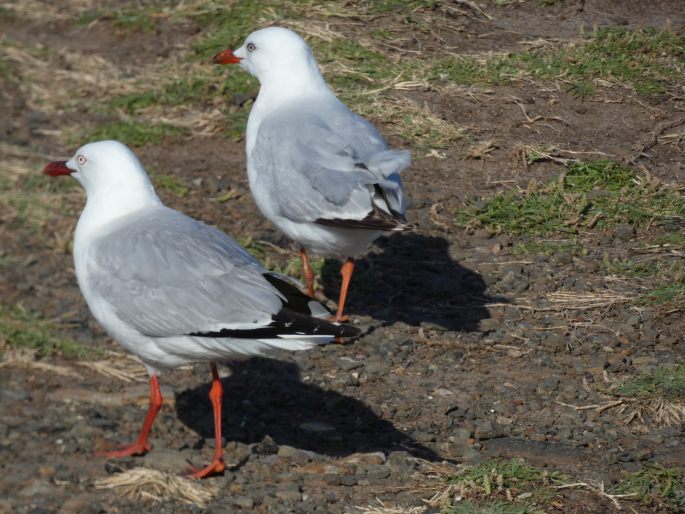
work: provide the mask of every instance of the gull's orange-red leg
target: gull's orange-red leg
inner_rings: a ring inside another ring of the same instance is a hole
[[[355,266],[354,259],[348,258],[342,266],[340,271],[342,278],[342,282],[339,300],[336,315],[334,321],[337,322],[349,321],[349,316],[344,316],[343,311],[351,279]]]
[[[307,288],[307,292],[310,297],[314,298],[315,294],[314,289],[314,272],[311,267],[309,261],[305,248],[301,246],[300,251],[300,256],[302,264],[303,272],[303,277]]]
[[[98,452],[94,455],[114,458],[118,458],[137,455],[144,455],[153,447],[149,444],[148,437],[155,419],[163,403],[163,398],[161,393],[157,376],[153,373],[150,377],[150,398],[148,411],[147,413],[137,440],[133,443],[116,450],[105,452]]]
[[[215,436],[215,451],[212,463],[200,470],[196,471],[193,470],[190,476],[194,478],[204,478],[218,474],[222,474],[225,469],[225,464],[223,459],[222,448],[221,407],[223,392],[221,381],[219,377],[216,365],[212,363],[211,368],[213,379],[209,395],[213,408]]]

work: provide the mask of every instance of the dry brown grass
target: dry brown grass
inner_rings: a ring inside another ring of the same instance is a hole
[[[54,373],[63,377],[76,378],[80,378],[80,375],[70,367],[53,364],[36,359],[37,350],[33,349],[19,348],[5,348],[2,353],[2,360],[0,360],[0,368],[8,367],[23,368],[23,369]]]
[[[678,426],[685,422],[685,405],[684,403],[656,397],[657,398],[642,398],[626,399],[620,404],[616,406],[618,413],[625,414],[624,421],[627,424],[638,422],[643,425],[647,425],[647,420],[651,420],[659,426]]]
[[[590,310],[589,309],[605,308],[613,305],[633,302],[639,297],[636,294],[607,290],[601,291],[589,291],[585,292],[565,291],[558,291],[549,293],[543,296],[529,297],[525,297],[519,298],[515,303],[488,303],[485,307],[508,307],[536,311]]]
[[[164,501],[175,501],[187,504],[192,504],[205,509],[217,493],[216,489],[195,480],[141,467],[137,467],[112,476],[94,480],[94,488],[101,490],[113,490],[118,494],[133,500],[157,503]]]
[[[95,361],[80,361],[76,362],[77,365],[94,371],[108,378],[130,383],[133,382],[145,382],[148,377],[147,372],[139,359],[133,355],[110,351],[106,353],[110,356],[106,359]]]
[[[412,507],[397,505],[386,504],[379,499],[376,499],[379,505],[375,506],[370,505],[366,507],[356,507],[356,510],[362,514],[421,514],[426,511],[427,507],[423,506],[416,506]]]

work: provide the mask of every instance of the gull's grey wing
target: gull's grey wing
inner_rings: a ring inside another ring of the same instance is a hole
[[[109,304],[119,318],[145,335],[156,337],[166,337],[208,332],[219,332],[225,329],[248,330],[269,325],[284,303],[283,296],[264,277],[265,269],[245,250],[222,232],[165,207],[156,207],[141,210],[121,219],[114,228],[93,242],[88,255],[88,281],[93,293]]]
[[[389,150],[374,127],[341,105],[313,105],[276,112],[263,121],[259,128],[252,157],[260,175],[261,187],[280,214],[291,220],[312,222],[340,220],[366,222],[367,228],[388,229],[388,219],[372,215],[379,207],[393,217],[393,213],[402,214],[406,208],[399,172],[409,165],[410,157],[407,151]],[[380,225],[375,221],[382,219]]]

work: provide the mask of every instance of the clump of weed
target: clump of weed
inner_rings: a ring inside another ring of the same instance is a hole
[[[534,513],[539,511],[534,507],[537,502],[549,499],[557,494],[551,487],[568,481],[565,476],[557,472],[548,472],[528,464],[522,459],[512,459],[508,461],[497,460],[486,462],[466,469],[447,479],[451,491],[458,494],[464,501],[452,504],[448,503],[448,512],[453,513],[488,512],[517,513]]]
[[[679,232],[671,232],[669,233],[663,234],[654,238],[652,244],[655,245],[673,248],[676,249],[681,249],[685,248],[685,233]]]
[[[679,308],[685,305],[685,284],[681,283],[673,283],[671,284],[665,284],[652,290],[641,297],[640,296],[639,303],[643,305],[652,305],[671,306],[675,308]]]
[[[0,348],[5,345],[17,348],[26,348],[36,350],[38,356],[45,356],[56,354],[69,358],[82,358],[90,355],[94,352],[73,339],[57,335],[51,329],[51,323],[36,313],[31,312],[18,305],[10,307],[0,304]]]
[[[523,505],[512,502],[499,500],[497,501],[491,501],[481,504],[470,501],[465,501],[457,503],[444,512],[444,514],[544,514],[543,510],[537,509],[529,505]]]
[[[621,384],[615,389],[615,393],[621,396],[636,397],[652,397],[656,396],[670,400],[685,399],[685,365],[679,364],[673,367],[663,368],[657,368],[649,373],[645,373],[627,380]]]
[[[644,466],[636,472],[627,474],[612,490],[612,494],[633,494],[634,498],[644,504],[648,504],[660,508],[664,508],[680,513],[685,506],[685,486],[682,475],[676,467],[665,468],[657,464]]]
[[[527,191],[508,191],[484,202],[479,201],[456,212],[458,222],[465,227],[483,227],[494,232],[504,232],[519,235],[541,236],[553,234],[576,234],[596,227],[607,228],[623,222],[638,227],[668,222],[685,217],[685,195],[676,189],[650,181],[638,175],[631,167],[611,161],[572,163],[558,180],[541,185],[532,184]]]

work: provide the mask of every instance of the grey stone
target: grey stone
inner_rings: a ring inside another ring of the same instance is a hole
[[[367,479],[372,482],[384,479],[390,476],[390,470],[388,467],[381,465],[369,465],[367,468]]]
[[[629,224],[618,224],[614,232],[614,235],[616,239],[623,241],[628,241],[633,238],[635,234],[635,230],[633,226]]]
[[[98,502],[98,497],[93,494],[86,493],[71,497],[65,501],[59,509],[58,514],[95,514],[101,512],[102,509]]]
[[[328,423],[317,421],[308,421],[310,422],[305,422],[299,425],[301,429],[307,432],[318,433],[326,433],[335,431],[335,427]]]
[[[556,254],[555,258],[556,262],[562,265],[568,265],[573,263],[573,255],[569,252],[561,252],[557,254]]]
[[[53,485],[47,480],[41,479],[37,479],[31,481],[17,492],[17,496],[27,498],[37,496],[55,496],[59,491],[59,489]]]
[[[409,462],[411,455],[408,451],[401,450],[391,452],[388,456],[387,461],[390,465],[400,466],[405,466]]]
[[[252,509],[254,506],[254,500],[247,496],[237,496],[232,499],[232,504],[243,509]]]
[[[456,429],[452,432],[452,436],[453,436],[456,442],[464,443],[472,437],[472,431],[466,428],[462,427]]]
[[[356,474],[347,474],[345,475],[341,475],[340,480],[340,484],[344,486],[351,487],[356,485],[357,481]]]
[[[492,318],[485,318],[480,320],[480,324],[479,325],[480,331],[484,333],[488,333],[494,331],[502,326],[502,321]]]
[[[164,472],[177,474],[185,471],[190,467],[189,454],[185,452],[168,449],[155,449],[155,451],[147,453],[143,458],[143,467],[147,467]]]
[[[0,389],[0,400],[12,401],[23,402],[31,400],[31,395],[28,391],[24,390]]]
[[[588,459],[589,456],[587,450],[553,442],[528,440],[508,437],[494,439],[484,443],[486,456],[507,458],[522,457],[536,465],[554,466],[557,465],[574,465],[578,462]]]
[[[385,463],[387,459],[384,453],[379,451],[380,452],[362,453],[355,453],[344,458],[342,462],[349,464],[381,464]]]
[[[296,502],[300,502],[302,499],[302,494],[297,484],[291,484],[290,486],[279,489],[276,490],[275,497],[283,501]]]
[[[363,362],[359,360],[353,359],[349,357],[341,357],[335,361],[339,369],[346,371],[350,371],[360,367],[363,365]]]
[[[341,476],[339,473],[335,472],[327,472],[329,473],[324,473],[323,478],[324,482],[328,485],[335,486],[341,485]]]

